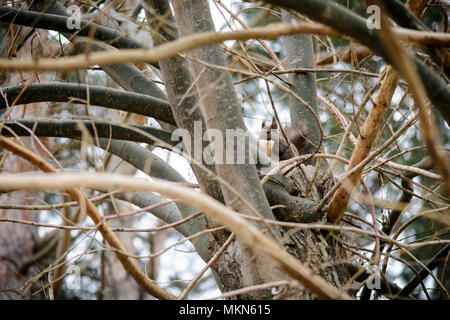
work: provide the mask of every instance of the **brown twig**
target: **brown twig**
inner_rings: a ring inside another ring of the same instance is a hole
[[[98,225],[98,229],[107,242],[116,250],[116,255],[127,273],[128,273],[134,278],[136,282],[150,294],[156,298],[161,299],[174,299],[171,295],[155,285],[151,280],[146,277],[135,261],[131,259],[126,253],[126,249],[97,210],[95,206],[90,202],[80,190],[75,188],[64,190],[79,203],[81,208],[85,209],[87,213],[94,223]],[[34,153],[23,147],[0,135],[0,146],[27,160],[45,172],[56,173],[57,171],[44,159]]]
[[[123,175],[109,174],[47,174],[45,181],[40,177],[26,176],[26,184],[23,178],[17,176],[13,179],[6,177],[1,177],[0,190],[8,191],[25,188],[45,190],[52,189],[65,189],[77,187],[96,189],[100,190],[120,187],[122,190],[133,191],[157,192],[168,197],[176,199],[195,207],[206,214],[214,221],[235,233],[237,238],[255,251],[265,256],[273,261],[283,270],[294,279],[298,280],[303,286],[323,299],[352,299],[347,294],[334,287],[319,276],[313,274],[311,270],[298,260],[292,256],[280,245],[271,239],[247,221],[236,212],[230,209],[214,199],[204,194],[178,184],[157,179],[152,180],[138,179]]]
[[[388,67],[386,71],[385,77],[381,84],[381,86],[372,109],[367,117],[357,142],[348,166],[346,172],[348,172],[367,157],[374,144],[386,113],[390,105],[390,102],[399,80],[399,77],[392,67]],[[339,221],[344,213],[353,190],[360,178],[363,168],[361,168],[348,176],[343,180],[341,185],[334,194],[328,207],[327,214],[329,220],[335,222]]]

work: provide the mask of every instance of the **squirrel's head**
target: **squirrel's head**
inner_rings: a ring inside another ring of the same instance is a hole
[[[278,127],[274,117],[273,117],[271,122],[269,124],[269,122],[265,120],[262,122],[262,126],[258,136],[259,139],[266,140],[272,140],[272,135],[271,137],[272,130],[276,130]]]

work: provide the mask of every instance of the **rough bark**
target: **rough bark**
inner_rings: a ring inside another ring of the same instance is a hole
[[[98,106],[130,112],[154,118],[171,124],[175,124],[175,122],[169,103],[165,100],[148,95],[139,93],[131,92],[105,87],[75,83],[64,83],[53,82],[49,83],[41,83],[3,87],[1,91],[6,95],[6,99],[0,99],[0,110],[12,106],[13,102],[17,105],[40,102],[66,102],[73,101],[76,103],[85,104],[88,100],[91,106]]]
[[[241,110],[232,84],[231,77],[227,72],[211,67],[207,67],[200,62],[204,61],[211,65],[226,66],[225,58],[218,45],[213,45],[193,50],[188,53],[191,68],[200,99],[200,108],[208,129],[218,130],[226,138],[226,129],[232,129],[245,131]],[[221,182],[221,188],[226,204],[239,212],[255,215],[255,211],[248,207],[253,207],[263,218],[274,219],[271,210],[260,183],[255,165],[247,163],[243,164],[216,164],[217,175],[228,182],[229,187]],[[182,35],[214,30],[208,3],[204,1],[181,1],[172,1],[175,12],[178,29]],[[243,280],[245,284],[257,284],[278,279],[282,276],[276,267],[260,256],[255,256],[251,249],[242,244],[240,247],[243,254]],[[266,298],[272,295],[269,291],[255,293],[254,298]],[[233,150],[225,150],[237,157],[236,146]],[[244,159],[249,159],[249,152],[246,147]],[[242,201],[244,194],[246,201]],[[265,260],[266,266],[262,266]]]
[[[313,113],[318,114],[317,102],[316,75],[314,72],[306,72],[302,73],[293,73],[289,74],[289,81],[291,85],[290,89],[303,100],[299,101],[296,97],[289,95],[289,102],[291,121],[291,126],[294,127],[303,122],[308,124],[309,134],[312,144],[308,144],[305,153],[312,153],[316,150],[320,140],[320,132],[316,118]],[[298,35],[294,36],[284,37],[284,42],[286,50],[286,61],[288,69],[310,68],[314,68],[314,54],[312,36],[308,35]],[[293,22],[297,20],[285,10],[282,10],[282,16],[283,22]]]
[[[160,68],[165,84],[166,90],[175,119],[178,128],[182,128],[188,130],[190,136],[196,139],[203,137],[206,128],[198,107],[199,101],[193,79],[185,59],[180,56],[177,56],[160,62]],[[146,9],[147,18],[150,22],[153,29],[153,38],[155,46],[176,39],[179,31],[174,27],[174,21],[168,1],[162,0],[147,0],[146,3],[154,9],[153,15]],[[218,183],[214,176],[203,169],[194,163],[191,164],[201,187],[203,191],[219,201],[223,203],[223,197]],[[202,158],[202,165],[215,174],[215,169],[213,165],[206,164]],[[196,136],[195,124],[202,126],[201,137]],[[191,145],[187,146],[193,159],[193,151],[195,147],[195,142],[191,141]],[[160,21],[159,17],[163,17],[164,21]],[[203,149],[207,143],[204,141]]]

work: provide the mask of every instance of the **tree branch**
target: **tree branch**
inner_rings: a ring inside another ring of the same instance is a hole
[[[175,145],[181,141],[171,141],[172,134],[153,127],[118,123],[117,124],[105,122],[92,121],[90,120],[36,119],[34,120],[18,120],[14,122],[3,122],[0,126],[0,134],[4,136],[27,136],[32,135],[30,131],[39,137],[56,137],[78,139],[82,138],[84,129],[86,129],[92,137],[140,142],[146,143],[150,145],[158,144],[159,140],[170,145]],[[25,127],[31,130],[27,130],[23,127]]]
[[[102,67],[105,72],[124,89],[128,91],[133,91],[139,93],[144,94],[164,100],[168,100],[166,96],[153,81],[149,80],[144,74],[131,63],[126,64],[104,65]],[[53,0],[43,0],[35,2],[36,7],[41,11],[48,12],[62,16],[67,16],[65,7],[58,2]],[[72,43],[76,38],[75,47],[82,52],[85,51],[87,42],[80,38],[66,34],[65,35]],[[90,43],[90,50],[95,51],[104,51],[105,48],[94,43]]]
[[[353,168],[364,160],[369,154],[372,147],[375,143],[376,138],[383,122],[385,115],[390,106],[391,100],[399,80],[398,74],[389,66],[384,74],[385,77],[382,82],[380,89],[374,102],[374,105],[366,119],[357,142],[351,156],[350,162],[346,170],[346,173],[350,172]],[[359,181],[364,167],[361,168],[344,179],[341,184],[334,194],[329,204],[327,211],[327,216],[330,221],[337,222],[341,219],[346,209],[351,195],[356,185]]]
[[[291,127],[295,127],[303,121],[307,123],[309,132],[308,138],[311,139],[312,144],[309,144],[305,149],[305,153],[313,153],[317,148],[320,142],[320,123],[317,123],[318,116],[317,99],[316,77],[315,73],[309,72],[304,72],[289,74],[289,81],[292,85],[291,90],[304,101],[300,101],[293,96],[289,94],[289,102],[291,122]],[[314,68],[314,55],[312,35],[296,35],[294,36],[284,37],[284,42],[286,49],[286,58],[288,69],[307,68]],[[290,22],[296,19],[290,14],[286,10],[282,10],[282,16],[283,22]],[[313,112],[317,115],[314,116]]]
[[[166,90],[170,103],[178,128],[186,129],[193,138],[190,145],[185,145],[192,155],[195,147],[195,139],[198,139],[196,132],[196,125],[201,124],[201,137],[203,137],[206,129],[199,107],[199,100],[196,87],[186,60],[182,57],[178,55],[160,62],[160,69],[166,86]],[[144,8],[150,25],[154,31],[152,34],[155,45],[160,45],[178,38],[178,31],[168,1],[164,0],[147,0]],[[192,168],[203,191],[224,204],[224,201],[220,186],[215,176],[216,171],[214,165],[204,163],[202,156],[201,166],[195,163],[191,163]],[[210,174],[201,167],[206,167],[212,174]],[[222,235],[223,232],[216,232],[217,236]],[[219,237],[225,241],[228,235],[223,237]],[[206,145],[206,141],[203,141],[203,149]],[[149,8],[153,9],[152,13],[149,12]]]
[[[412,12],[401,2],[397,0],[390,0],[382,2],[387,10],[390,17],[397,23],[402,27],[417,30],[429,31],[429,28]]]
[[[167,101],[144,94],[125,91],[111,88],[92,85],[69,83],[55,83],[42,83],[26,85],[21,85],[5,87],[0,88],[0,92],[6,95],[6,100],[0,97],[0,110],[12,105],[16,105],[40,102],[71,102],[85,104],[88,100],[91,105],[95,105],[139,114],[155,118],[171,124],[175,124],[170,105]]]
[[[432,270],[439,265],[446,256],[450,248],[450,245],[447,244],[437,253],[430,259],[426,265],[426,267],[421,270],[418,275],[411,279],[403,289],[398,292],[394,298],[398,297],[407,296],[430,274],[428,270]]]
[[[202,32],[190,35],[152,49],[131,49],[109,52],[98,52],[92,53],[87,56],[84,54],[68,58],[54,59],[29,60],[21,59],[17,60],[5,59],[0,59],[0,69],[8,71],[64,71],[82,69],[97,64],[101,65],[120,64],[129,62],[133,63],[144,62],[151,63],[156,62],[170,58],[180,53],[229,40],[246,40],[255,38],[268,39],[274,39],[280,36],[287,35],[302,34],[337,35],[336,33],[321,25],[312,23],[303,23],[301,24],[276,24],[266,27],[249,30],[243,30],[219,33],[211,31]]]
[[[130,49],[142,48],[146,47],[134,40],[128,37],[119,31],[81,19],[80,22],[80,28],[69,28],[68,25],[69,17],[54,14],[18,9],[7,6],[0,6],[0,22],[13,24],[30,27],[56,31],[68,34],[76,34],[77,36],[90,37],[100,41],[104,41],[115,47],[123,49]]]
[[[126,253],[126,249],[94,206],[78,188],[67,188],[65,191],[85,208],[86,208],[86,212],[92,220],[106,241],[110,244],[119,260],[127,273],[131,275],[140,286],[153,296],[159,299],[174,299],[171,295],[155,285],[142,271],[134,260]],[[27,160],[45,172],[56,173],[56,170],[45,160],[32,152],[1,136],[0,137],[0,146]]]
[[[415,30],[430,31],[428,27],[412,12],[411,12],[407,6],[410,6],[409,2],[405,5],[401,2],[397,0],[390,0],[388,1],[384,1],[383,3],[390,17],[399,25],[405,28],[409,28]],[[438,65],[442,65],[445,70],[447,77],[450,72],[450,55],[447,47],[440,47],[424,46],[425,50]]]
[[[0,177],[0,190],[7,191],[21,189],[38,189],[42,190],[55,189],[65,189],[77,187],[97,189],[115,189],[119,188],[126,191],[136,190],[134,191],[157,192],[170,198],[179,199],[194,206],[206,214],[219,224],[223,225],[235,233],[238,238],[251,248],[268,258],[289,274],[292,278],[297,280],[306,288],[317,294],[320,299],[351,299],[347,294],[334,287],[322,278],[314,274],[311,270],[298,260],[286,252],[284,248],[268,237],[234,211],[209,196],[178,184],[156,179],[152,181],[145,179],[138,179],[123,175],[115,174],[88,174],[59,174],[47,175],[44,182],[41,175],[29,175],[25,177],[21,175],[7,176]]]
[[[355,13],[332,1],[322,0],[264,0],[267,2],[279,6],[290,8],[308,16],[315,20],[331,27],[338,32],[351,37],[370,48],[386,60],[387,63],[392,64],[395,68],[399,67],[392,59],[388,49],[384,42],[379,30],[372,29],[368,29],[365,19]],[[438,109],[441,114],[448,124],[450,124],[450,90],[442,80],[420,60],[409,54],[415,65],[426,88],[429,98]]]

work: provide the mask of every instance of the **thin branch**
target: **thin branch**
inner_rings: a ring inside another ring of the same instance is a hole
[[[446,256],[450,249],[450,245],[446,245],[437,253],[430,259],[426,265],[426,267],[421,270],[418,275],[417,275],[409,281],[405,287],[397,293],[394,299],[398,296],[407,296],[431,273],[428,271],[432,270],[439,265]]]
[[[127,64],[121,64],[102,66],[104,71],[117,83],[124,89],[128,91],[133,91],[139,93],[166,100],[167,98],[160,88],[152,81],[147,78],[135,65],[129,63]],[[67,39],[73,43],[75,50],[84,53],[94,51],[104,51],[108,45],[106,44],[99,45],[88,39],[64,33]],[[39,10],[62,16],[68,16],[66,9],[62,4],[56,1],[36,1],[33,3],[37,6]],[[48,5],[50,2],[50,8]]]
[[[100,41],[104,41],[111,45],[118,48],[127,49],[144,48],[145,46],[133,39],[129,38],[124,34],[119,31],[81,19],[80,22],[80,28],[69,28],[71,22],[70,17],[20,9],[21,10],[8,6],[0,6],[0,22],[43,29],[56,31],[69,34],[75,34],[79,36],[89,37]]]
[[[57,209],[73,207],[78,206],[78,202],[74,201],[70,202],[64,202],[55,204],[39,205],[32,205],[0,204],[0,209],[11,210],[34,210],[38,211],[47,210],[53,210]],[[88,199],[93,203],[101,202],[115,194],[117,194],[117,190],[112,192],[109,192],[96,197]]]
[[[21,85],[5,87],[0,88],[0,92],[6,95],[6,100],[0,97],[0,110],[8,106],[11,107],[17,105],[40,102],[68,102],[86,104],[88,100],[91,106],[93,105],[145,115],[171,124],[175,124],[174,118],[168,102],[159,98],[143,94],[131,92],[105,87],[90,85],[71,83],[62,83],[55,82],[51,83],[42,83],[26,85]]]
[[[13,122],[4,122],[0,124],[0,134],[7,137],[14,136],[29,136],[30,132],[26,130],[23,126],[32,130],[34,135],[41,137],[56,137],[76,139],[81,139],[87,131],[93,137],[139,142],[143,142],[152,145],[156,144],[160,141],[172,146],[176,145],[181,142],[179,140],[173,141],[170,133],[159,129],[147,126],[134,125],[119,123],[112,123],[88,120],[71,120],[37,119],[35,120],[20,120]]]
[[[360,136],[353,151],[351,159],[346,171],[347,173],[364,160],[369,154],[374,144],[384,119],[386,113],[389,108],[392,97],[398,83],[399,77],[392,67],[388,67],[386,71],[385,77],[381,84],[381,87],[375,100],[374,105],[366,119]],[[335,222],[340,220],[346,208],[352,192],[354,188],[360,179],[363,168],[360,169],[352,174],[347,176],[339,188],[334,194],[332,199],[328,207],[327,213],[329,220]]]
[[[283,247],[270,239],[254,226],[241,217],[239,213],[231,210],[209,196],[178,184],[156,179],[152,181],[145,179],[138,179],[123,175],[107,173],[109,174],[48,174],[44,181],[41,175],[22,177],[16,175],[13,179],[6,176],[0,177],[0,190],[33,189],[45,190],[54,189],[89,188],[102,190],[107,189],[117,189],[138,191],[157,192],[171,198],[179,200],[195,207],[215,221],[234,232],[239,239],[254,250],[274,261],[277,265],[322,299],[351,299],[348,295],[329,284],[322,278],[312,273],[312,271],[295,258],[287,253]],[[105,230],[100,227],[100,231]]]
[[[181,300],[185,299],[188,294],[203,275],[220,257],[235,238],[234,233],[232,233],[224,243],[221,247],[208,262],[197,275],[188,285],[183,291],[177,299]]]
[[[272,40],[282,36],[305,34],[326,35],[337,36],[337,33],[322,25],[314,23],[289,24],[277,23],[269,26],[250,30],[243,30],[227,32],[204,32],[185,37],[157,47],[152,49],[125,49],[112,52],[97,52],[86,55],[80,55],[68,58],[32,60],[30,59],[12,59],[0,58],[0,70],[11,71],[67,71],[87,68],[93,65],[103,65],[144,62],[153,63],[170,58],[182,52],[229,40],[247,40],[256,38]],[[437,42],[441,45],[446,45],[450,44],[450,35],[443,33],[428,33],[412,31],[398,28],[398,30],[393,30],[398,37],[421,42]]]
[[[128,256],[125,248],[106,222],[98,212],[96,208],[85,196],[79,189],[74,188],[70,188],[65,191],[76,200],[94,222],[98,227],[98,229],[107,242],[115,249],[117,257],[126,271],[128,273],[134,278],[136,282],[150,294],[159,299],[173,299],[172,296],[157,286],[151,281],[146,276],[139,267],[137,263]],[[47,161],[28,150],[18,145],[10,140],[0,136],[0,146],[29,161],[45,172],[49,172],[56,173],[56,171]]]
[[[343,6],[328,0],[266,0],[264,1],[279,6],[286,7],[292,9],[332,28],[337,32],[353,38],[362,44],[373,50],[382,57],[396,68],[401,67],[394,62],[384,41],[380,30],[373,29],[369,29],[366,22],[366,19],[351,11]],[[433,103],[439,110],[441,114],[448,123],[450,123],[450,108],[448,108],[450,101],[450,90],[442,79],[437,76],[436,73],[429,68],[418,59],[409,54],[427,90],[428,96]],[[399,38],[393,28],[393,32],[396,41]],[[446,37],[450,37],[448,33]]]
[[[393,60],[399,72],[407,81],[413,94],[414,101],[418,109],[418,113],[420,117],[421,131],[423,138],[432,159],[437,170],[443,177],[443,185],[446,195],[450,197],[450,168],[448,164],[449,157],[436,147],[440,141],[436,141],[438,136],[434,123],[430,119],[427,108],[427,102],[430,97],[431,100],[431,93],[426,91],[426,85],[427,81],[419,76],[418,70],[414,68],[413,59],[407,53],[395,40],[390,26],[387,20],[382,17],[382,33],[384,37],[386,46],[391,60]],[[381,6],[383,5],[377,0],[378,4]]]

